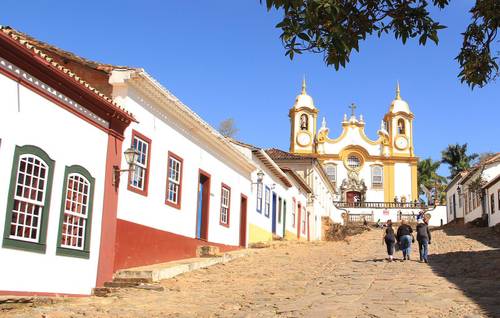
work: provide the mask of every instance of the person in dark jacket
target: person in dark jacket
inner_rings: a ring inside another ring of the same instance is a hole
[[[410,260],[411,249],[411,245],[413,240],[413,236],[412,235],[413,229],[408,225],[406,220],[402,219],[404,220],[401,220],[401,224],[398,228],[397,233],[397,240],[401,248],[403,255],[403,260]]]
[[[420,261],[422,262],[428,263],[428,245],[431,244],[431,234],[429,230],[428,225],[421,219],[419,219],[418,222],[416,229],[417,235],[417,239],[419,246]]]
[[[391,263],[393,260],[394,249],[395,245],[396,239],[394,230],[392,226],[392,221],[388,220],[386,224],[387,228],[384,232],[383,240],[382,244],[386,243],[387,249],[388,259]]]

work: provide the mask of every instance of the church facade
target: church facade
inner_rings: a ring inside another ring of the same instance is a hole
[[[340,136],[331,137],[324,117],[320,127],[317,126],[319,109],[315,106],[312,97],[307,94],[305,80],[302,85],[302,92],[297,96],[294,104],[289,113],[291,126],[290,147],[290,153],[316,157],[321,163],[325,171],[336,190],[336,201],[355,205],[364,202],[386,202],[408,202],[418,200],[417,175],[417,165],[418,159],[415,155],[413,143],[413,125],[414,115],[411,111],[409,105],[401,97],[398,83],[395,98],[390,105],[389,109],[381,121],[376,140],[372,140],[366,135],[364,118],[355,114],[355,104],[351,105],[351,116],[345,114],[341,123],[342,129]]]

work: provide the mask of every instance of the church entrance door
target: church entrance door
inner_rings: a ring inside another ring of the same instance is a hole
[[[360,203],[361,201],[361,193],[357,191],[348,191],[346,194],[346,199],[347,203],[351,204]]]

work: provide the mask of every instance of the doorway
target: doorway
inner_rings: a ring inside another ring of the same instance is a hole
[[[361,201],[361,193],[357,191],[350,191],[346,193],[346,195],[347,203],[352,204],[359,204]]]
[[[211,175],[201,170],[199,171],[198,194],[198,201],[196,231],[196,238],[203,240],[208,240],[208,233],[209,211],[210,189],[210,183]]]
[[[247,198],[245,195],[241,194],[240,207],[240,233],[239,246],[242,247],[246,247],[246,238],[247,218]]]
[[[276,223],[277,205],[277,198],[276,193],[273,192],[272,197],[272,233],[275,234],[276,234]]]

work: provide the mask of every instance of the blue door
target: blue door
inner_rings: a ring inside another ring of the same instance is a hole
[[[201,227],[202,222],[203,208],[203,183],[201,182],[199,183],[198,198],[198,202],[197,219],[196,234],[196,238],[200,239],[201,237],[201,233],[202,225]]]
[[[272,233],[275,234],[276,234],[276,219],[277,205],[276,207],[277,200],[276,193],[273,192],[272,199]]]

